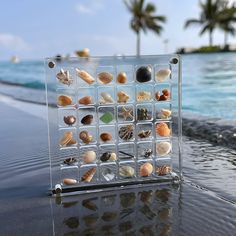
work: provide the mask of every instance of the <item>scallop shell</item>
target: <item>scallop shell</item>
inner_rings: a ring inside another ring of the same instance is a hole
[[[123,166],[119,168],[119,175],[123,177],[130,178],[128,177],[133,177],[135,173],[135,171],[133,167],[129,166]]]
[[[84,96],[86,97],[81,97],[83,98],[79,99],[78,103],[79,101],[79,104],[88,105],[92,103],[92,97],[90,96]]]
[[[111,73],[107,72],[102,72],[98,74],[98,78],[99,82],[103,84],[107,84],[111,82],[113,79],[113,75]]]
[[[63,84],[68,85],[72,84],[73,81],[71,75],[70,75],[68,70],[66,71],[65,72],[62,68],[59,73],[58,72],[56,76],[59,81]]]
[[[159,156],[164,156],[170,153],[171,149],[171,144],[169,142],[163,141],[164,142],[160,142],[156,144],[156,151]]]
[[[96,168],[94,167],[90,169],[86,172],[85,173],[82,177],[81,180],[88,183],[89,182],[91,181],[96,172]]]
[[[147,177],[151,175],[153,171],[153,166],[152,164],[147,162],[147,163],[142,164],[140,167],[140,176],[145,177]]]
[[[127,82],[127,76],[125,72],[120,72],[117,76],[117,83],[124,84]]]
[[[157,167],[156,172],[159,176],[165,175],[171,172],[172,169],[171,168],[169,165],[163,165],[159,167]]]
[[[159,70],[156,74],[156,78],[159,82],[163,82],[164,81],[170,76],[171,72],[171,70],[169,69],[163,69]]]
[[[118,103],[126,103],[129,99],[130,98],[128,94],[127,95],[124,91],[120,91],[117,93],[118,99]]]
[[[63,183],[66,185],[73,185],[77,183],[77,180],[75,179],[69,178],[65,178],[64,180],[63,178]]]
[[[100,103],[103,104],[110,103],[114,103],[114,101],[111,95],[105,92],[103,92],[99,95],[101,95],[102,99],[100,99]]]
[[[90,151],[86,151],[83,155],[83,160],[86,164],[93,163],[96,159],[96,152],[92,151],[91,149]]]
[[[80,69],[76,68],[77,75],[83,80],[87,83],[90,84],[94,83],[95,81],[95,79],[87,72],[83,70],[78,70]]]
[[[170,136],[171,132],[171,130],[166,123],[160,123],[156,125],[156,133],[159,135],[163,137],[167,137]]]
[[[60,95],[57,100],[58,105],[61,106],[65,106],[73,104],[72,103],[72,98],[70,96],[64,95]]]
[[[59,142],[61,146],[66,146],[73,138],[73,132],[65,132],[63,135],[63,136]]]
[[[119,130],[118,134],[121,139],[125,140],[129,140],[133,138],[134,134],[134,129],[133,125],[128,125],[126,126],[122,126]]]

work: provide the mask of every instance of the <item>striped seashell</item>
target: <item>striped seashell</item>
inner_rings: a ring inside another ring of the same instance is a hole
[[[171,172],[172,168],[168,165],[163,165],[159,167],[157,167],[156,172],[159,176],[162,176],[167,174]]]
[[[81,180],[88,183],[91,181],[96,172],[96,168],[94,167],[90,169],[86,172],[85,173],[82,177]]]

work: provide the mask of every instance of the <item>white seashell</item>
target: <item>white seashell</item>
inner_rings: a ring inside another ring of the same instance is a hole
[[[72,84],[73,81],[71,76],[70,75],[68,70],[66,71],[65,72],[62,68],[59,73],[58,72],[56,76],[59,81],[64,84],[68,85]]]
[[[96,159],[96,152],[92,151],[86,151],[83,155],[83,160],[86,164],[93,163]]]
[[[159,82],[163,82],[164,81],[170,76],[171,72],[171,70],[169,69],[163,69],[159,70],[156,74],[156,78]]]
[[[79,77],[86,82],[86,83],[91,84],[95,82],[95,79],[87,72],[83,70],[78,70],[80,69],[76,68],[77,76]]]
[[[135,172],[134,168],[130,166],[123,166],[119,168],[119,172],[120,176],[127,178],[132,177],[134,176]]]
[[[104,104],[107,103],[114,103],[114,101],[111,95],[105,92],[103,92],[100,94],[102,98],[100,101],[100,103]]]
[[[156,151],[159,156],[164,156],[170,153],[171,149],[171,144],[169,142],[163,141],[164,142],[160,142],[156,144]]]
[[[172,113],[171,110],[167,109],[161,109],[160,114],[159,113],[160,118],[165,119],[171,118],[170,117]]]
[[[116,153],[111,153],[109,160],[112,161],[118,160],[117,159]]]

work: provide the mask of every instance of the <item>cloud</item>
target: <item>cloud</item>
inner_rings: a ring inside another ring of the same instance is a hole
[[[29,49],[29,45],[20,37],[19,36],[7,33],[0,33],[0,48],[6,49],[10,49],[19,51]]]
[[[103,8],[103,5],[101,0],[89,0],[91,1],[86,1],[86,4],[82,4],[80,3],[76,4],[75,8],[78,13],[82,14],[93,15],[97,13],[97,12]]]

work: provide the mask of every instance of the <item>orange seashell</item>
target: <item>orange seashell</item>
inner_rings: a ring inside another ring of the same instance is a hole
[[[161,136],[165,137],[170,136],[171,132],[171,130],[166,123],[160,123],[156,125],[156,133]]]
[[[73,137],[73,132],[66,132],[62,135],[64,136],[60,139],[60,142],[59,142],[61,146],[66,146],[67,145],[72,141]]]
[[[76,179],[66,178],[64,180],[63,178],[63,183],[66,185],[73,185],[77,183],[77,180]]]
[[[152,164],[147,162],[147,163],[142,164],[140,167],[140,176],[145,177],[147,177],[151,175],[153,171],[153,166]]]
[[[73,104],[72,103],[72,98],[69,96],[64,95],[60,95],[57,100],[59,101],[57,101],[59,106],[65,106]]]
[[[86,96],[84,97],[80,99],[79,99],[78,103],[79,101],[79,104],[88,105],[92,103],[92,97],[90,96]]]
[[[96,168],[94,167],[90,169],[82,176],[81,180],[85,182],[90,182],[95,174],[96,172]]]

